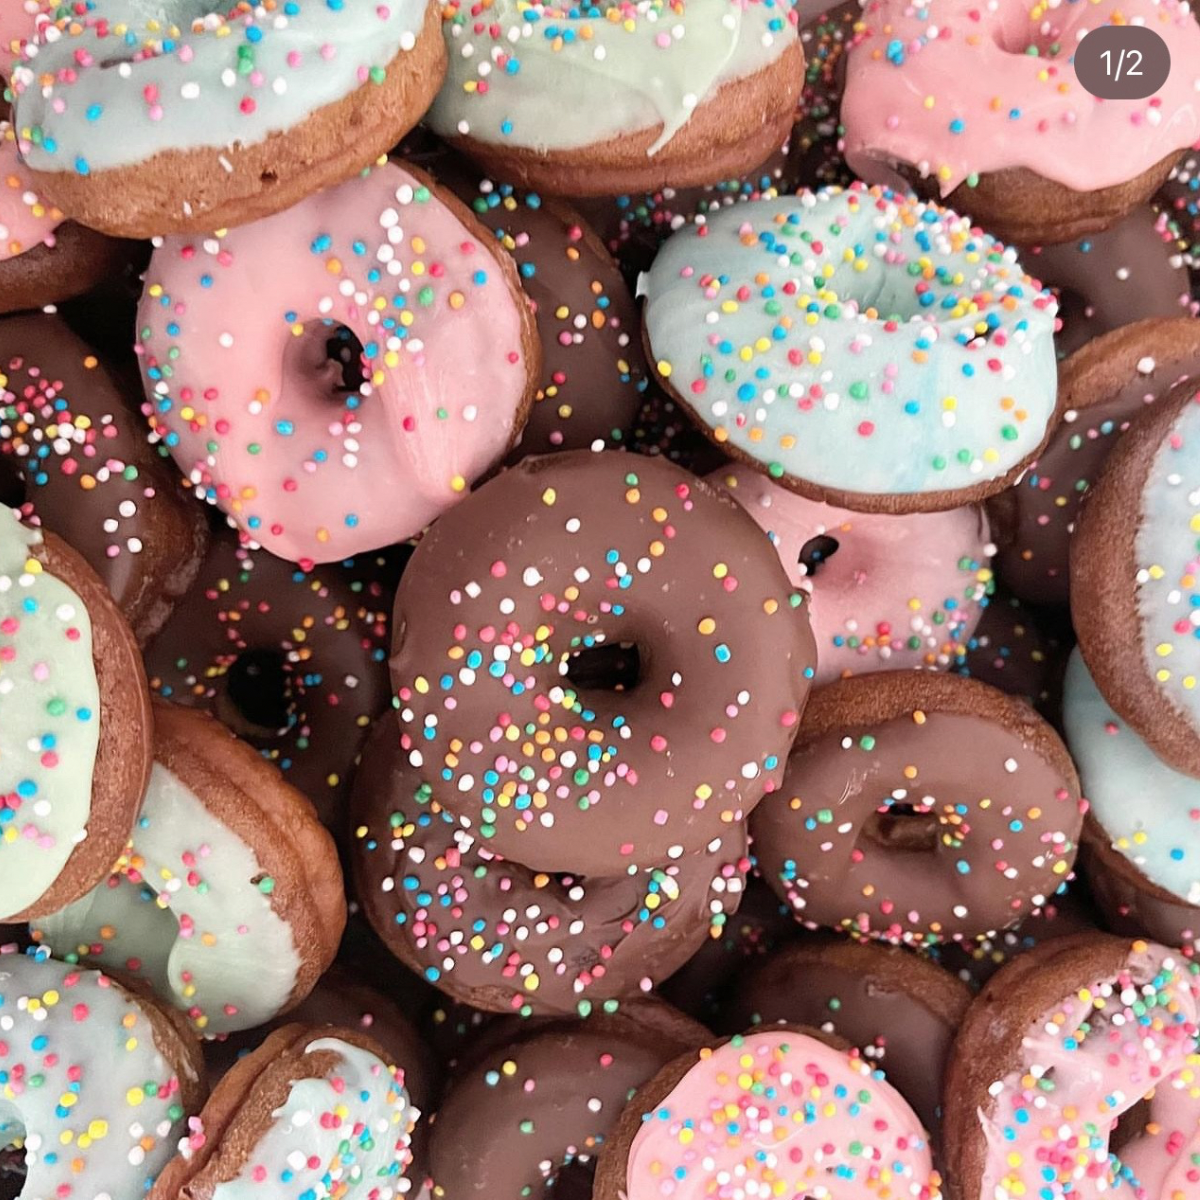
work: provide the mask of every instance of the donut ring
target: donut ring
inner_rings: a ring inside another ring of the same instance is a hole
[[[665,1178],[675,1184],[670,1194],[682,1200],[701,1198],[713,1176],[729,1173],[752,1194],[768,1195],[782,1184],[782,1196],[894,1196],[914,1200],[940,1200],[943,1194],[921,1123],[904,1099],[856,1052],[803,1028],[754,1031],[683,1054],[666,1066],[631,1098],[599,1163],[595,1200],[659,1200]],[[789,1133],[784,1143],[778,1137],[784,1127]]]
[[[193,1197],[282,1186],[294,1196],[343,1195],[359,1188],[377,1200],[389,1200],[418,1193],[419,1181],[413,1178],[412,1135],[419,1115],[408,1095],[403,1064],[391,1064],[380,1044],[356,1030],[291,1024],[270,1033],[259,1048],[235,1064],[215,1087],[183,1149],[161,1173],[149,1200],[186,1200]]]
[[[1078,780],[1069,756],[1053,729],[1022,703],[972,680],[932,673],[896,672],[841,680],[815,692],[789,761],[783,787],[764,800],[752,817],[751,832],[760,871],[803,923],[914,945],[971,938],[1013,924],[1044,903],[1070,871],[1083,816]],[[971,748],[969,766],[961,757],[966,746]]]
[[[1070,551],[1072,616],[1083,657],[1102,695],[1162,760],[1179,771],[1200,777],[1200,559],[1197,552],[1200,509],[1200,394],[1195,382],[1188,382],[1137,418],[1107,459],[1102,475],[1082,508]]]
[[[778,783],[813,674],[814,648],[806,617],[767,539],[731,498],[667,462],[610,452],[568,452],[525,461],[493,480],[436,523],[415,550],[397,593],[391,672],[399,707],[401,745],[417,776],[493,852],[543,871],[602,876],[662,865],[725,835]],[[619,673],[623,655],[632,660],[636,687],[628,697]],[[605,667],[617,670],[605,687]]]
[[[205,1095],[200,1048],[179,1016],[104,975],[51,960],[44,954],[0,953],[0,1009],[5,1033],[0,1059],[4,1083],[4,1113],[0,1120],[0,1150],[23,1148],[25,1175],[21,1196],[143,1196],[175,1152],[187,1118],[197,1110]]]
[[[33,937],[61,958],[122,972],[123,977],[143,978],[162,1000],[183,1012],[198,1035],[209,1036],[257,1026],[294,1007],[308,994],[334,958],[347,915],[337,849],[306,798],[282,782],[278,770],[203,712],[178,708],[159,701],[155,705],[155,760],[148,789],[127,847],[108,877],[80,900],[33,923]]]
[[[887,191],[856,186],[736,206],[676,235],[664,246],[645,280],[645,328],[649,354],[664,385],[725,451],[807,497],[864,512],[936,511],[977,500],[1007,487],[1043,445],[1055,418],[1054,300],[1021,271],[1015,255],[950,211]]]
[[[940,9],[933,38],[929,7],[900,0],[872,0],[864,10],[865,35],[851,49],[842,113],[847,161],[860,178],[894,185],[898,174],[918,177],[921,184],[1001,238],[1022,245],[1067,241],[1109,227],[1160,188],[1179,153],[1200,138],[1200,119],[1192,96],[1200,54],[1200,32],[1187,5],[1174,0],[1106,0],[1047,11],[1008,0],[981,11],[964,0]],[[1150,100],[1101,100],[1088,93],[1072,74],[1073,49],[1083,35],[1108,24],[1142,22],[1165,40],[1173,63],[1184,64]]]
[[[947,1077],[943,1140],[952,1200],[1024,1195],[1091,1200],[1128,1185],[1130,1194],[1167,1198],[1189,1196],[1196,1185],[1194,1150],[1200,1105],[1195,1082],[1200,1059],[1196,1046],[1200,1000],[1199,968],[1163,945],[1093,934],[1053,941],[1015,959],[991,979],[966,1014],[953,1050]],[[1152,1092],[1144,1133],[1113,1154],[1110,1141],[1119,1118]]]
[[[870,670],[950,666],[968,642],[983,613],[992,584],[988,522],[979,507],[966,507],[928,514],[897,515],[857,513],[812,501],[772,483],[768,477],[745,466],[730,466],[709,477],[730,492],[771,538],[793,585],[807,593],[809,618],[818,648],[817,684]]]
[[[342,567],[328,566],[311,576],[270,555],[241,548],[232,532],[215,533],[193,589],[180,601],[167,624],[145,649],[146,667],[154,693],[183,706],[205,708],[283,770],[285,780],[309,797],[324,824],[340,835],[344,824],[344,805],[359,751],[372,721],[388,707],[390,693],[386,665],[390,592]]]
[[[954,1037],[972,997],[970,989],[947,970],[904,949],[825,936],[782,946],[741,981],[723,1015],[724,1028],[745,1029],[783,1024],[819,1029],[859,1048],[864,1058],[883,1072],[889,1083],[906,1099],[927,1130],[936,1137],[940,1126],[943,1075]]]
[[[739,903],[750,864],[744,825],[734,826],[703,850],[657,868],[606,878],[554,877],[490,854],[439,805],[436,794],[404,760],[395,728],[384,722],[370,738],[357,774],[350,815],[355,838],[352,854],[357,896],[376,933],[406,965],[456,999],[497,1012],[581,1014],[598,1003],[645,993],[685,962],[707,937],[716,934]]]
[[[177,475],[147,441],[137,402],[129,404],[130,391],[62,321],[52,315],[17,316],[0,322],[0,480],[11,473],[18,478],[21,515],[41,521],[74,547],[100,576],[141,644],[163,626],[175,602],[193,585],[209,538],[203,510],[183,493]]]
[[[420,531],[509,449],[523,425],[540,372],[540,342],[512,260],[460,202],[414,168],[391,162],[274,217],[214,239],[168,238],[154,251],[137,320],[150,424],[200,494],[229,514],[249,536],[280,557],[307,564],[331,561],[406,539]],[[251,346],[254,366],[237,349]]]
[[[456,3],[444,7],[444,32],[449,54],[448,76],[427,118],[434,131],[458,145],[491,174],[552,195],[606,196],[715,183],[757,166],[785,141],[793,120],[803,78],[803,55],[791,6],[778,0],[645,0],[619,8],[578,9],[570,5],[512,0],[490,0],[484,11]],[[560,112],[546,100],[557,95],[571,95],[572,105]]]
[[[137,815],[150,775],[152,730],[149,694],[137,644],[101,581],[81,557],[53,535],[23,526],[14,511],[0,507],[0,918],[11,923],[50,913],[79,898],[104,877],[124,846]]]
[[[707,1037],[705,1028],[664,1004],[645,1001],[622,1006],[617,1013],[596,1014],[585,1021],[560,1021],[522,1032],[488,1051],[459,1074],[439,1108],[430,1137],[432,1193],[435,1200],[467,1200],[472,1197],[534,1197],[552,1185],[555,1197],[585,1173],[605,1144],[630,1095],[676,1055]]]
[[[39,26],[34,44],[13,73],[14,121],[31,143],[25,157],[37,186],[61,208],[92,228],[121,237],[143,238],[172,233],[202,233],[268,217],[373,165],[422,117],[444,76],[445,59],[436,0],[395,0],[376,6],[292,3],[284,19],[250,6],[197,8],[191,0],[167,0],[151,12],[134,0],[105,0],[85,11],[56,12]]]
[[[1101,336],[1074,353],[1059,368],[1059,396],[1063,419],[1036,462],[1014,488],[993,500],[1000,545],[996,566],[1005,583],[1022,599],[1041,605],[1066,605],[1070,598],[1069,548],[1083,496],[1099,476],[1107,456],[1137,416],[1189,378],[1200,382],[1200,322],[1191,317],[1139,321]]]

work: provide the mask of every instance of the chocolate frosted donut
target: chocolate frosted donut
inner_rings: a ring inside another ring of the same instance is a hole
[[[1186,379],[1200,379],[1200,322],[1192,317],[1146,319],[1098,337],[1071,355],[1059,368],[1059,397],[1064,416],[1041,455],[1017,485],[994,501],[995,524],[1002,543],[996,565],[1006,584],[1021,598],[1037,604],[1066,604],[1069,599],[1069,544],[1083,497],[1099,475],[1106,458],[1134,418]]]
[[[525,461],[485,485],[440,519],[418,545],[397,593],[392,680],[398,696],[402,747],[417,778],[479,838],[482,847],[545,871],[600,875],[662,865],[729,832],[779,780],[813,674],[814,646],[805,612],[769,541],[739,505],[719,490],[664,461],[615,453],[571,452]]]
[[[707,1030],[664,1004],[643,1002],[621,1007],[619,1013],[545,1025],[504,1044],[476,1062],[452,1086],[436,1116],[431,1133],[431,1173],[435,1200],[462,1200],[473,1197],[502,1200],[562,1193],[564,1185],[580,1189],[578,1195],[591,1197],[589,1172],[632,1093],[673,1058],[706,1038]]]
[[[967,939],[1013,924],[1042,904],[1071,869],[1083,814],[1075,768],[1055,731],[1023,703],[972,680],[930,673],[898,672],[842,680],[815,692],[789,761],[783,787],[756,808],[751,825],[759,869],[803,923],[911,944]]]
[[[43,522],[82,555],[103,580],[140,642],[159,630],[176,602],[195,579],[207,540],[207,523],[201,507],[183,493],[176,473],[148,443],[138,408],[141,393],[135,378],[127,387],[57,316],[27,315],[0,320],[0,492],[28,518]]]
[[[1067,243],[1026,248],[1021,252],[1024,266],[1057,296],[1062,327],[1055,340],[1059,358],[1066,358],[1104,334],[1121,327],[1152,318],[1181,317],[1195,312],[1187,269],[1176,247],[1176,232],[1167,214],[1145,203],[1110,228]]]
[[[969,989],[946,970],[901,948],[822,937],[790,945],[777,951],[742,982],[723,1018],[724,1028],[738,1029],[781,1024],[809,1026],[840,1037],[859,1048],[911,1105],[927,1130],[935,1134],[939,1128],[943,1077],[953,1038],[972,996]]]
[[[387,721],[379,723],[365,750],[351,799],[352,857],[358,895],[376,932],[402,961],[449,994],[477,1007],[503,1012],[583,1013],[595,1003],[644,993],[689,958],[708,935],[717,933],[740,900],[749,863],[744,824],[725,829],[704,851],[684,855],[666,865],[602,878],[555,876],[496,857],[439,805],[438,795],[405,760],[395,728]]]
[[[144,653],[153,691],[178,704],[206,708],[283,770],[285,779],[309,797],[325,824],[340,834],[344,824],[342,808],[357,757],[370,723],[388,704],[386,659],[388,589],[367,575],[365,581],[345,566],[327,565],[311,576],[266,552],[243,549],[230,530],[215,533],[196,582]]]

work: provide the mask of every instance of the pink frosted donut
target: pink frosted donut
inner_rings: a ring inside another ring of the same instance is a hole
[[[8,79],[11,75],[13,66],[20,60],[23,46],[31,37],[35,28],[35,18],[41,5],[40,0],[0,0],[0,78]]]
[[[200,494],[229,513],[244,531],[274,554],[300,563],[332,561],[411,537],[466,493],[469,485],[504,455],[521,430],[540,371],[538,334],[512,261],[462,204],[414,169],[391,162],[276,215],[210,238],[187,235],[165,238],[153,254],[138,315],[139,344],[151,425]]]
[[[708,476],[732,494],[772,540],[792,583],[809,594],[809,617],[818,649],[817,684],[855,673],[922,667],[950,667],[976,628],[992,581],[988,523],[981,509],[969,506],[928,514],[895,515],[858,513],[810,500],[771,482],[768,477],[747,467],[729,465]]]
[[[55,242],[54,232],[65,220],[63,213],[48,202],[44,202],[34,190],[30,174],[20,159],[14,130],[8,122],[0,122],[0,262],[6,262],[39,246],[53,246]],[[0,19],[0,74],[4,71],[3,50],[6,45],[7,24]]]

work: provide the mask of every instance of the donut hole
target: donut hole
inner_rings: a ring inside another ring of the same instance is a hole
[[[1142,1098],[1119,1117],[1116,1125],[1109,1139],[1109,1152],[1119,1156],[1123,1148],[1143,1135],[1150,1120],[1151,1113],[1149,1100]]]
[[[841,547],[837,538],[822,533],[808,539],[803,545],[798,556],[798,564],[805,569],[805,576],[814,577]]]
[[[630,642],[616,642],[584,647],[570,653],[562,670],[566,677],[576,688],[586,691],[598,691],[628,692],[636,688],[642,677],[641,656],[637,644]]]
[[[286,732],[291,720],[291,695],[290,680],[283,654],[278,649],[247,649],[228,667],[225,678],[225,687],[217,702],[217,714],[220,720],[240,736],[251,738],[275,738]]]
[[[310,380],[319,396],[339,404],[358,403],[356,398],[367,378],[365,347],[354,331],[344,324],[323,318],[306,323],[301,333],[290,341],[285,351],[284,371],[291,376]]]
[[[584,1158],[567,1161],[547,1182],[543,1194],[555,1200],[592,1200],[594,1192],[595,1160]]]
[[[870,814],[863,827],[862,836],[879,846],[891,851],[905,853],[935,853],[940,843],[940,822],[936,813],[924,806],[904,801],[892,801],[880,806]]]
[[[0,1200],[17,1200],[24,1188],[26,1176],[25,1152],[23,1146],[8,1146],[0,1151]],[[0,1111],[0,1137],[17,1141],[23,1141],[23,1129],[19,1132],[9,1127],[5,1116]]]
[[[1000,21],[993,28],[993,40],[1000,49],[1010,55],[1053,60],[1070,51],[1062,30],[1047,23],[1036,25],[1032,24],[1021,9],[1014,9],[1012,18],[1007,21]]]

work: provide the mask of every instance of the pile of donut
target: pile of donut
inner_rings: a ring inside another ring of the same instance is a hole
[[[1196,1200],[1200,1195],[1200,74],[1200,22],[1185,0],[588,0],[0,0],[0,1062],[0,1200]],[[1156,31],[1172,55],[1169,79],[1147,100],[1097,100],[1076,80],[1072,56],[1091,30],[1133,24]]]

